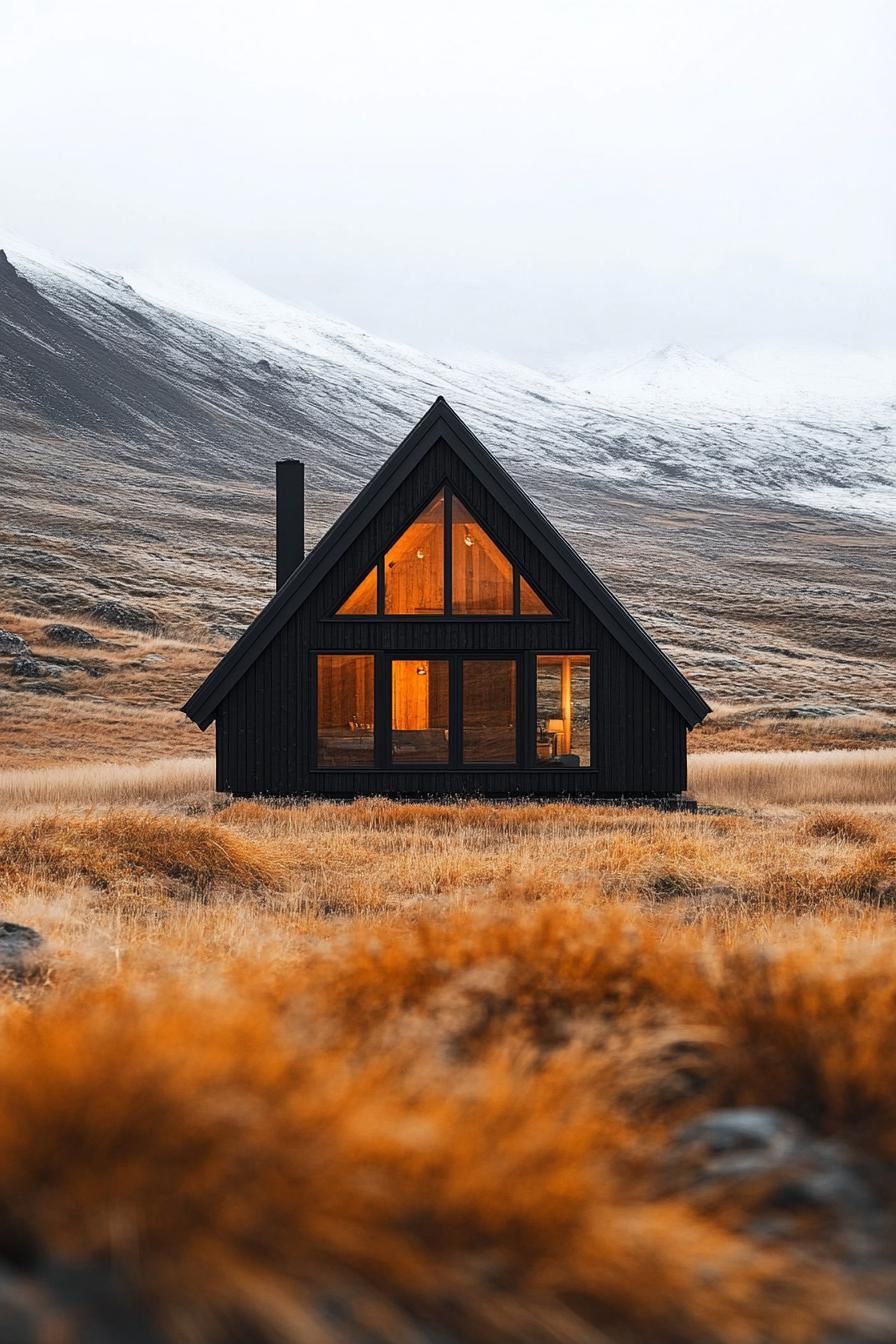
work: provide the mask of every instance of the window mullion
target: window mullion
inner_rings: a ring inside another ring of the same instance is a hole
[[[453,768],[460,768],[463,764],[462,734],[463,728],[462,676],[463,662],[461,655],[456,655],[451,658],[451,677],[449,686],[450,724],[449,734],[450,762]]]
[[[449,616],[453,614],[452,565],[453,540],[452,534],[453,522],[453,492],[450,486],[445,485],[444,491],[444,613]]]

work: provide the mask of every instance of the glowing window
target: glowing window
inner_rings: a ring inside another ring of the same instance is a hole
[[[463,505],[455,498],[452,502],[452,610],[454,614],[482,614],[513,615],[513,568],[510,562]]]
[[[530,585],[526,579],[520,576],[520,616],[533,616],[552,615],[551,611]]]
[[[375,566],[354,590],[338,609],[337,615],[376,615],[378,610],[377,571]]]
[[[517,760],[516,659],[468,659],[463,662],[462,710],[463,714],[463,757],[465,765],[493,763],[515,764]]]
[[[575,768],[590,767],[591,761],[591,655],[574,655],[538,655],[537,660],[537,699],[536,752],[539,766]]]
[[[385,613],[428,616],[444,614],[445,604],[444,577],[444,494],[442,490],[417,517],[385,555]]]
[[[449,665],[448,660],[417,659],[395,659],[392,663],[392,741],[391,752],[393,764],[432,764],[447,763],[449,759]]]
[[[317,658],[317,763],[320,768],[367,767],[374,765],[374,658],[372,654],[350,655],[320,654]]]
[[[442,489],[405,530],[377,566],[370,570],[337,610],[337,616],[441,616],[449,612],[454,615],[541,617],[555,614],[462,503],[452,495],[448,525],[446,492]],[[382,600],[379,579],[379,567],[383,568]],[[518,605],[515,594],[515,583],[518,577]]]

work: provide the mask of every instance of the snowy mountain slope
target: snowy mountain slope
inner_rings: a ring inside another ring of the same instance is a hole
[[[896,351],[873,351],[817,345],[797,347],[752,345],[733,348],[715,357],[675,342],[660,349],[622,358],[609,351],[596,351],[573,360],[566,371],[569,386],[634,407],[685,407],[795,416],[812,406],[840,419],[845,404],[884,403],[896,401]]]
[[[617,367],[602,371],[587,371],[570,380],[573,387],[628,404],[641,402],[655,406],[702,403],[719,406],[745,406],[755,401],[762,389],[754,380],[730,368],[722,361],[708,357],[681,344],[675,343]]]
[[[814,398],[823,402],[896,401],[896,350],[870,351],[841,346],[813,345],[799,347],[754,345],[735,348],[725,353],[724,364],[786,403],[802,398]]]
[[[694,495],[810,502],[819,507],[896,517],[895,400],[877,392],[842,401],[796,393],[782,411],[779,396],[764,404],[745,355],[740,369],[673,347],[588,389],[496,359],[449,362],[368,334],[355,326],[280,302],[227,277],[189,273],[121,277],[58,261],[27,246],[11,244],[0,264],[0,405],[6,422],[50,434],[78,432],[105,440],[109,452],[148,468],[266,479],[273,459],[288,452],[305,457],[318,483],[341,495],[356,490],[438,393],[444,394],[493,449],[530,484],[552,480],[560,493],[575,492],[576,481],[614,483],[662,497]]]

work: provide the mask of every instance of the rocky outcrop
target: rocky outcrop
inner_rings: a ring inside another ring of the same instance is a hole
[[[62,668],[53,663],[39,659],[27,652],[14,657],[10,667],[11,675],[15,677],[34,679],[40,679],[61,676]]]
[[[44,627],[44,634],[48,642],[70,646],[85,647],[95,647],[99,642],[94,635],[81,627],[64,624],[53,624]]]
[[[42,948],[44,941],[41,935],[33,928],[8,921],[0,921],[0,978],[8,981],[26,978],[34,969],[35,958]]]
[[[884,1200],[888,1176],[875,1162],[841,1142],[816,1135],[795,1116],[768,1107],[712,1111],[675,1132],[663,1158],[662,1193],[687,1195],[689,1202],[711,1214],[719,1209],[740,1210],[745,1218],[743,1230],[758,1242],[774,1243],[844,1269],[866,1272],[887,1265],[894,1228]]]
[[[28,644],[23,637],[13,632],[0,628],[0,656],[9,655],[26,654],[30,652]]]
[[[147,633],[155,631],[159,626],[152,615],[144,610],[112,599],[101,599],[92,606],[91,613],[95,618],[115,627]]]

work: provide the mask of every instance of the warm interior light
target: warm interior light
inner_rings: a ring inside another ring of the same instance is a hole
[[[416,557],[420,560],[424,559],[425,553],[422,548],[418,548],[416,552]]]
[[[416,670],[417,676],[427,676],[427,670],[424,665],[419,665]]]
[[[469,532],[466,532],[464,538],[464,544],[468,547],[472,547],[474,543],[474,539]]]
[[[547,722],[547,731],[556,734],[562,734],[564,730],[564,720],[559,718],[557,719],[549,719]]]

